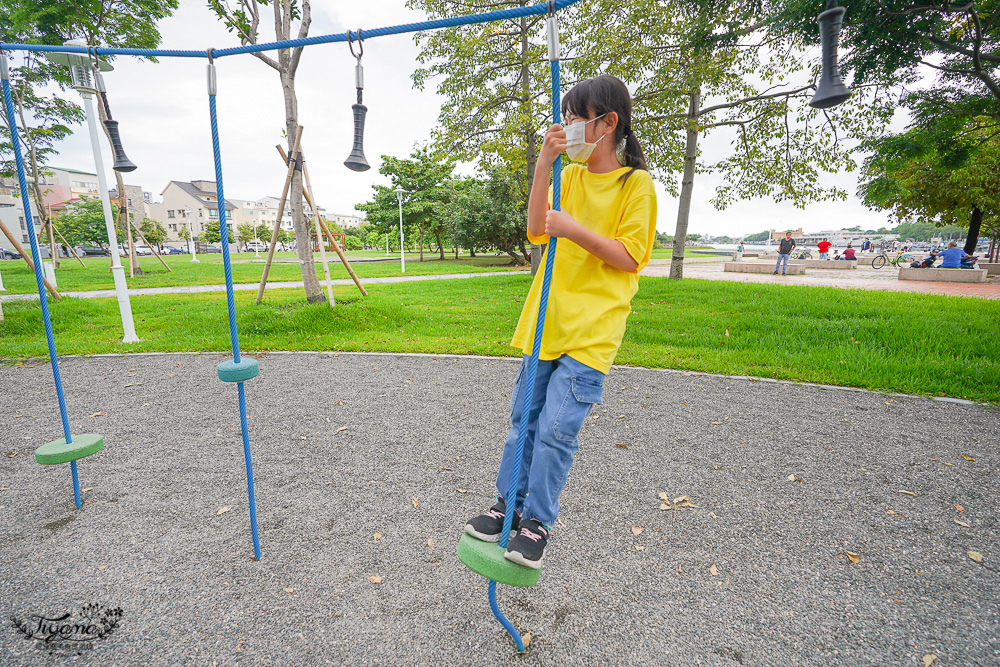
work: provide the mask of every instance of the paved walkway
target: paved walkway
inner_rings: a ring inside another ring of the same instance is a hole
[[[852,270],[820,269],[808,268],[806,274],[797,276],[777,276],[770,274],[724,273],[724,261],[690,263],[685,260],[683,277],[714,280],[791,285],[802,285],[886,291],[912,292],[956,296],[965,296],[995,300],[1000,299],[1000,277],[991,276],[986,283],[959,283],[898,280],[896,268],[888,267],[877,270],[869,266],[860,266]],[[642,276],[669,276],[669,260],[654,260],[641,272]],[[763,260],[748,260],[749,262],[774,264],[773,257],[768,263]]]

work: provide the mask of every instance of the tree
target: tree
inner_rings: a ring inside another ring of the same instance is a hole
[[[526,247],[526,220],[527,206],[517,177],[509,172],[495,169],[489,172],[486,180],[470,178],[453,183],[454,192],[446,209],[447,224],[455,244],[473,251],[495,249],[508,255],[516,265],[524,265],[531,261]]]
[[[866,205],[881,210],[890,210],[898,220],[915,220],[940,226],[957,225],[968,228],[965,252],[974,253],[984,219],[991,220],[1000,214],[1000,139],[988,119],[977,119],[967,126],[943,128],[938,125],[924,125],[917,122],[902,134],[885,136],[869,142],[867,146],[873,153],[865,163],[863,176],[869,179],[860,186],[859,191]]]
[[[300,171],[294,170],[288,197],[288,205],[291,209],[294,232],[307,301],[311,303],[323,302],[326,298],[315,271],[312,250],[310,221],[304,214],[302,203],[303,199],[302,175]],[[285,132],[288,153],[291,153],[299,125],[295,77],[304,46],[278,50],[275,56],[260,52],[252,54],[278,73],[285,105]],[[259,43],[260,9],[269,3],[265,0],[209,0],[209,5],[221,19],[228,30],[236,34],[244,45]],[[275,37],[277,41],[307,37],[311,23],[311,0],[284,1],[271,0]],[[297,30],[292,27],[297,20]]]
[[[151,244],[159,246],[167,239],[167,231],[159,221],[149,218],[144,218],[140,225],[140,230],[147,241]]]
[[[201,235],[200,240],[209,243],[217,243],[221,241],[220,221],[216,220],[210,222],[205,226]],[[229,244],[235,243],[235,236],[231,227],[227,227],[227,233]]]
[[[98,200],[82,200],[69,207],[67,211],[57,218],[56,224],[69,245],[97,245],[108,250],[108,240],[102,203]],[[118,230],[117,242],[121,243],[124,239],[124,230]],[[112,205],[112,213],[117,217],[117,206]]]
[[[810,202],[847,198],[845,190],[821,186],[820,173],[854,170],[853,156],[842,141],[846,136],[870,136],[872,126],[881,126],[890,115],[890,100],[882,91],[857,89],[854,99],[835,109],[818,111],[807,105],[815,89],[816,68],[805,58],[804,39],[774,19],[782,5],[768,0],[693,0],[677,4],[649,0],[621,3],[616,0],[595,0],[588,11],[572,14],[567,24],[574,58],[566,65],[579,79],[605,73],[617,75],[634,89],[634,130],[647,153],[651,170],[677,195],[676,172],[681,172],[677,218],[670,278],[679,279],[683,273],[683,245],[686,237],[695,176],[701,172],[717,172],[724,176],[711,201],[720,210],[741,198],[766,197],[803,207]],[[712,165],[698,164],[700,135],[723,128],[732,132],[732,155]],[[605,30],[589,30],[593,14],[602,16]]]
[[[413,151],[410,159],[402,159],[383,155],[379,173],[390,176],[392,187],[374,186],[375,196],[372,201],[356,205],[357,210],[364,211],[369,222],[385,233],[399,223],[398,201],[394,189],[401,186],[406,192],[403,197],[404,236],[410,240],[410,228],[416,228],[419,237],[420,261],[423,261],[424,236],[425,230],[429,230],[437,240],[440,256],[444,260],[443,237],[445,230],[444,208],[453,191],[449,184],[454,170],[454,161],[436,158],[426,146]]]
[[[757,243],[767,241],[770,237],[770,231],[764,231],[748,235],[743,238],[743,241],[747,243]]]

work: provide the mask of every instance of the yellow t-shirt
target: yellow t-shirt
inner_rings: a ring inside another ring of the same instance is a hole
[[[627,272],[607,264],[566,238],[558,239],[539,359],[550,360],[566,355],[605,374],[609,372],[623,337],[631,300],[638,288],[637,274],[648,263],[655,236],[656,200],[652,179],[647,171],[635,170],[623,185],[618,179],[629,169],[625,167],[603,174],[590,173],[583,165],[572,164],[563,169],[561,201],[562,208],[581,224],[599,235],[620,241],[638,265],[634,272]],[[511,344],[531,355],[542,282],[548,257],[546,252],[528,294]],[[549,242],[549,236],[534,237],[529,231],[528,236],[531,243],[542,244]]]

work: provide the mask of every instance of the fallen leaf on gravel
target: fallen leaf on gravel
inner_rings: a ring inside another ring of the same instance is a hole
[[[338,428],[336,432],[338,433],[343,431],[347,430],[348,427],[347,426],[343,426],[339,428]]]
[[[669,502],[669,497],[665,492],[661,492],[658,494],[658,498],[665,502]]]
[[[522,636],[522,642],[524,647],[526,648],[528,647],[530,643],[532,638],[532,634],[530,632],[526,633]]]
[[[905,490],[897,490],[897,493],[903,494],[914,497],[917,497],[918,494],[914,492]]]
[[[428,539],[427,544],[428,547],[433,547],[434,545],[434,543],[433,539]]]
[[[660,511],[666,511],[671,509],[670,505],[666,503],[661,503],[659,507]]]
[[[411,498],[411,502],[413,503],[414,507],[418,507],[419,505],[419,503],[417,499],[415,498]]]
[[[382,537],[382,533],[376,532],[373,537],[374,537],[374,539],[377,543]]]
[[[695,505],[689,502],[679,503],[678,507],[695,508],[701,508],[701,506]]]
[[[373,576],[366,576],[366,578],[370,583],[375,584],[379,584],[382,582],[382,578],[380,576],[376,575],[371,575]]]
[[[89,487],[81,489],[81,492],[87,492],[92,490],[92,487]]]
[[[638,551],[642,551],[646,548],[644,546],[636,545],[635,544],[635,549]]]
[[[7,452],[6,455],[9,458],[13,458],[17,456],[17,453],[15,452]]]
[[[456,491],[463,494],[467,493],[467,490],[465,489],[460,488],[456,488]]]
[[[685,495],[677,498],[674,498],[672,502],[675,504],[690,500],[689,497]]]
[[[620,443],[615,443],[615,446],[618,447],[626,449],[628,449],[628,447],[626,444]]]
[[[853,564],[858,564],[860,560],[860,556],[854,552],[846,551],[845,553]]]
[[[928,654],[923,656],[923,667],[931,667],[932,663],[936,660],[937,656],[933,654]]]
[[[91,418],[94,418],[98,416],[103,416],[107,413],[105,412],[97,412],[90,415]]]
[[[799,482],[803,481],[802,479],[798,477],[793,474],[790,474],[786,479],[791,482]]]
[[[682,564],[679,564],[677,570],[678,573],[682,573]]]
[[[710,423],[714,425],[720,425],[724,422],[717,421],[714,421]]]
[[[565,527],[566,524],[562,521],[562,519],[557,517],[557,523],[562,526]]]
[[[959,525],[968,528],[972,528],[969,524],[957,519],[954,519],[955,523]]]
[[[626,390],[627,388],[626,386],[622,386],[618,388],[621,391]]]
[[[967,555],[973,560],[978,563],[982,562],[983,557],[981,553],[973,551],[967,551]]]
[[[965,508],[963,506],[959,505],[956,504],[955,507],[956,510],[960,512],[965,512]]]
[[[710,573],[713,577],[718,575],[718,571],[716,566],[713,562],[709,569]]]
[[[295,589],[292,587],[286,587],[283,589],[286,593],[290,594],[293,593]]]
[[[715,513],[710,511],[709,514],[713,519],[717,519],[719,518]]]
[[[974,458],[966,455],[962,454],[962,458],[968,461],[970,461],[974,462],[975,460]]]
[[[453,469],[451,468],[440,466],[439,467],[438,465],[439,469],[446,471],[453,471]]]
[[[897,514],[892,510],[887,510],[886,514],[895,515]]]
[[[634,526],[631,529],[632,534],[636,536],[640,535],[644,530],[644,527]]]
[[[224,506],[217,511],[217,516],[221,515],[230,511],[231,510],[231,506]]]
[[[108,566],[106,565],[102,565],[98,566],[98,568],[100,571],[104,571],[106,570]]]

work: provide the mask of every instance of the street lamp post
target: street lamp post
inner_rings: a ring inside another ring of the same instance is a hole
[[[196,255],[196,249],[193,232],[193,224],[191,221],[191,209],[186,207],[183,211],[184,216],[187,221],[189,234],[189,249],[192,255],[191,263],[200,263]]]
[[[397,197],[399,208],[400,232],[400,243],[401,273],[405,273],[404,239],[402,205],[402,198],[406,191],[400,186],[398,186],[394,191]]]
[[[113,220],[93,104],[93,96],[97,91],[94,68],[100,71],[110,71],[114,68],[106,62],[71,53],[52,53],[45,56],[53,62],[69,66],[72,85],[83,97],[98,180],[109,245],[114,250],[111,254],[112,274],[124,332],[123,342],[131,343],[140,341],[135,330],[124,270],[119,259],[117,237]],[[80,40],[69,40],[63,44],[69,46],[87,47],[86,41]]]

